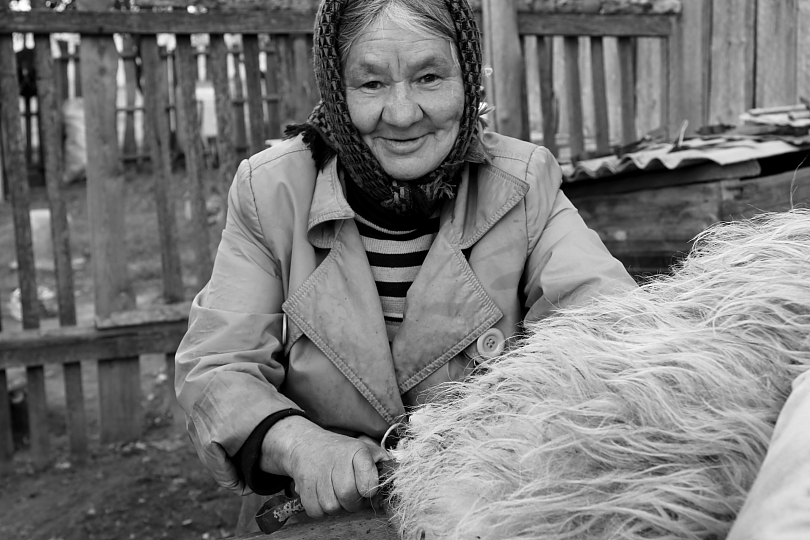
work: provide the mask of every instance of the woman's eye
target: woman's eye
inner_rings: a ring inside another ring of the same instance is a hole
[[[438,75],[434,74],[428,74],[421,77],[421,81],[425,83],[432,83],[438,81],[440,77]]]
[[[362,88],[372,90],[376,90],[382,87],[382,83],[378,81],[370,81],[370,82],[363,83]]]

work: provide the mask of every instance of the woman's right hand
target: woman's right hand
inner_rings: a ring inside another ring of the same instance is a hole
[[[354,438],[329,432],[302,417],[294,416],[280,421],[268,431],[263,443],[261,466],[265,471],[278,474],[285,474],[293,478],[304,508],[309,516],[315,518],[347,512],[356,512],[370,504],[370,500],[379,490],[379,479],[376,463],[388,459],[388,454],[381,448]]]

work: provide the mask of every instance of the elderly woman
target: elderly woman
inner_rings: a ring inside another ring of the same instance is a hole
[[[211,279],[193,302],[188,332],[177,353],[177,395],[188,416],[188,429],[201,459],[220,484],[242,493],[273,494],[293,481],[308,514],[314,517],[361,509],[378,488],[376,463],[387,457],[376,441],[439,383],[464,377],[479,358],[497,355],[525,320],[544,318],[560,307],[584,302],[602,292],[635,285],[561,192],[561,169],[546,148],[484,131],[480,119],[481,58],[480,35],[466,0],[322,0],[315,29],[315,67],[322,100],[305,125],[291,127],[289,139],[242,162],[230,191],[228,216]]]

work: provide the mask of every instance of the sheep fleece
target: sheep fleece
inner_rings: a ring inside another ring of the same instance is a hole
[[[395,454],[400,466],[391,479],[393,518],[403,538],[448,539],[720,539],[726,537],[764,458],[776,419],[795,379],[810,363],[810,210],[792,210],[714,226],[696,239],[691,253],[668,274],[651,278],[634,292],[602,297],[583,307],[562,310],[548,319],[528,325],[524,336],[502,357],[483,363],[469,379],[445,386],[437,398],[414,413]]]

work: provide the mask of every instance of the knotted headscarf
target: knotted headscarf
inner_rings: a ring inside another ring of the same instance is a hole
[[[425,217],[431,214],[438,200],[454,195],[457,184],[457,173],[465,161],[483,161],[483,153],[480,147],[479,109],[481,98],[481,80],[482,60],[479,30],[472,9],[466,0],[444,0],[456,30],[456,38],[463,81],[465,102],[458,135],[453,147],[442,163],[430,173],[416,180],[399,181],[389,176],[371,152],[352,121],[346,100],[338,43],[341,14],[350,0],[322,0],[317,15],[314,36],[314,64],[321,100],[304,124],[288,126],[286,136],[294,136],[304,131],[304,140],[309,144],[319,169],[336,153],[349,179],[381,206],[401,216]]]

